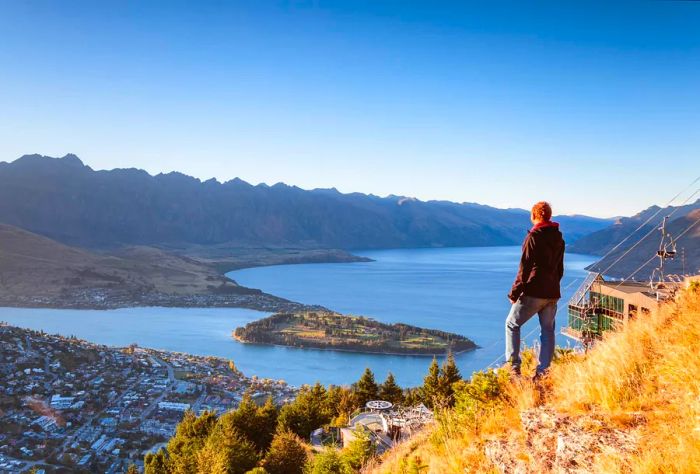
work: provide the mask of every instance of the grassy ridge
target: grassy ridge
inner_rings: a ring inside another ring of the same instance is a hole
[[[696,473],[700,471],[700,291],[696,285],[649,317],[633,322],[625,331],[610,335],[585,356],[561,352],[548,378],[537,388],[528,379],[512,380],[506,370],[476,373],[471,382],[461,382],[455,389],[457,401],[454,409],[444,411],[434,429],[391,452],[367,470],[373,473],[447,473],[482,472],[565,472]]]

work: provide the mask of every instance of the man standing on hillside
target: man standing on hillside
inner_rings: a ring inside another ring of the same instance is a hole
[[[512,306],[506,321],[506,359],[511,365],[514,372],[520,376],[520,329],[534,314],[538,314],[541,330],[541,346],[539,360],[535,378],[539,378],[550,367],[555,345],[555,319],[560,291],[560,281],[563,275],[563,263],[565,244],[557,222],[551,222],[552,210],[548,202],[539,202],[533,206],[531,213],[532,228],[528,233],[523,244],[519,270],[509,296]]]

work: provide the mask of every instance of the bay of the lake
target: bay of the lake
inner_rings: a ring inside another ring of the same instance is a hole
[[[354,252],[376,260],[372,262],[328,264],[309,264],[263,267],[240,270],[227,274],[241,284],[303,303],[319,304],[340,312],[373,317],[384,322],[400,322],[462,334],[474,340],[482,348],[457,356],[457,363],[464,376],[498,361],[503,352],[504,323],[510,304],[505,297],[517,269],[520,247],[473,247],[468,248],[381,250]],[[325,384],[348,384],[357,380],[366,366],[370,367],[380,382],[390,370],[402,386],[420,385],[430,362],[430,357],[376,355],[242,344],[230,338],[233,329],[267,314],[244,309],[214,308],[173,308],[139,307],[104,311],[12,308],[0,308],[0,320],[16,326],[43,330],[51,334],[73,335],[96,343],[119,346],[136,343],[144,347],[224,357],[232,360],[246,374],[285,380],[294,385],[319,381]],[[585,275],[584,267],[595,261],[594,257],[568,253],[566,257],[566,272],[562,283],[563,295],[557,320],[559,327],[566,323],[565,303]],[[529,345],[539,336],[536,316],[523,328]],[[558,336],[560,344],[568,344],[564,336]]]

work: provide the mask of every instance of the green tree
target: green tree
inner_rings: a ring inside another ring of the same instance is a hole
[[[249,470],[256,466],[259,460],[259,456],[254,444],[236,430],[232,423],[217,423],[202,449],[196,455],[197,473],[220,474],[244,474]]]
[[[259,451],[265,451],[269,446],[276,428],[278,412],[270,397],[262,407],[258,406],[246,392],[237,408],[221,416],[220,422],[229,424],[234,428],[242,435],[252,442]]]
[[[341,457],[337,450],[333,448],[328,448],[323,451],[315,455],[309,466],[306,470],[307,474],[353,474],[353,471]]]
[[[217,422],[216,415],[212,412],[205,412],[199,417],[195,416],[193,412],[187,411],[184,416],[182,421],[177,425],[175,436],[170,439],[166,448],[168,456],[166,465],[167,471],[176,474],[188,474],[196,472],[196,454],[203,447],[213,428]]]
[[[355,385],[355,393],[358,405],[362,408],[368,401],[377,399],[379,389],[375,380],[374,374],[368,366],[361,377]]]
[[[260,449],[267,450],[269,447],[274,437],[278,421],[279,411],[277,407],[274,403],[272,398],[270,395],[263,406],[259,407],[257,415],[258,435],[251,439]]]
[[[249,392],[245,392],[236,409],[228,411],[220,417],[220,422],[229,423],[241,434],[249,439],[253,436],[257,426],[257,419],[258,405],[252,399]]]
[[[403,394],[403,403],[405,406],[412,407],[424,402],[423,391],[423,387],[413,387],[404,389]]]
[[[269,474],[302,474],[308,459],[308,451],[302,440],[294,433],[287,431],[279,431],[274,437],[262,465]]]
[[[326,401],[328,411],[332,412],[335,419],[349,419],[350,415],[359,407],[354,391],[347,387],[337,386],[332,385],[327,388]],[[345,426],[343,425],[335,425],[338,426]]]
[[[149,453],[145,456],[144,463],[144,474],[166,474],[170,472],[168,465],[168,461],[164,449],[160,449],[157,453]]]
[[[396,382],[393,374],[389,372],[384,382],[380,385],[379,390],[379,397],[380,399],[389,401],[395,404],[399,404],[403,403],[403,392]]]
[[[329,424],[333,417],[334,413],[328,406],[326,398],[327,391],[319,382],[312,386],[303,386],[298,393],[297,396],[293,402],[283,406],[280,411],[278,421],[278,428],[284,430],[292,431],[304,439],[308,439],[312,430],[323,426]]]
[[[454,406],[454,384],[463,379],[462,378],[457,366],[452,352],[450,352],[442,367],[440,377],[440,397],[449,407]]]
[[[469,381],[462,380],[454,385],[456,403],[453,411],[460,423],[469,428],[477,426],[483,412],[492,410],[500,406],[509,399],[508,388],[511,382],[509,371],[504,369],[492,370],[488,370],[474,373]]]
[[[341,453],[342,458],[349,467],[354,471],[359,471],[376,453],[376,447],[370,436],[369,432],[363,428],[358,428],[353,433],[355,437]]]
[[[424,402],[427,406],[432,408],[441,404],[441,377],[440,368],[436,358],[434,357],[427,374],[424,379],[424,383],[422,389],[422,397]]]

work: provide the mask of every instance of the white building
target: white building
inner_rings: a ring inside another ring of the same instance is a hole
[[[165,402],[158,402],[159,409],[168,410],[184,412],[190,408],[190,403]]]
[[[50,403],[51,408],[55,409],[62,410],[70,408],[73,403],[75,397],[64,397],[55,393],[51,398]]]

